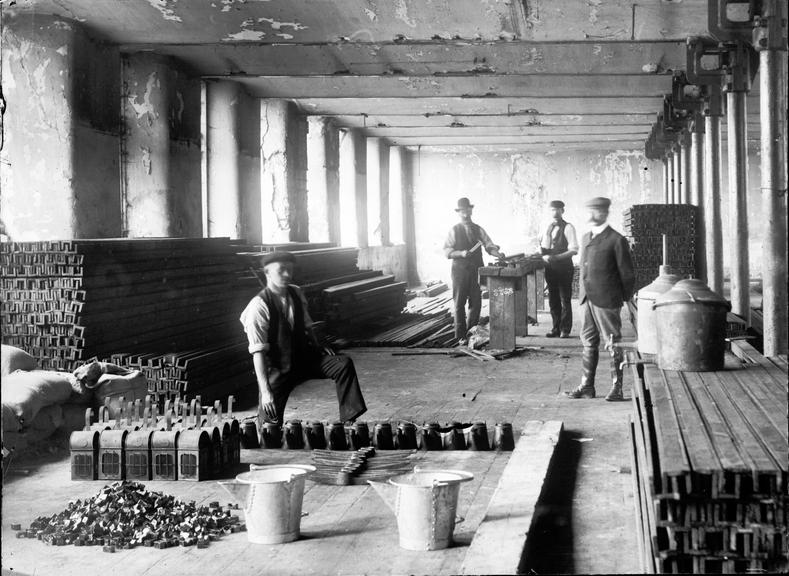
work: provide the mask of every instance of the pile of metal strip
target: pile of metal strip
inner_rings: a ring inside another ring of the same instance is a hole
[[[788,521],[787,516],[789,467],[787,455],[786,366],[766,361],[717,372],[662,371],[652,364],[636,368],[633,397],[634,415],[631,421],[632,459],[639,545],[645,572],[669,573],[684,572],[700,573],[781,572],[789,567],[787,552]]]
[[[413,299],[407,306],[404,313],[378,327],[378,329],[353,338],[352,343],[357,346],[414,347],[441,347],[454,346],[458,341],[454,338],[453,321],[450,309],[452,305],[452,299],[451,294],[431,297],[421,297]]]
[[[624,224],[625,234],[630,242],[636,278],[636,290],[651,283],[658,276],[659,266],[663,264],[663,235],[667,235],[667,249],[668,263],[676,275],[697,277],[696,265],[697,207],[693,205],[673,204],[639,204],[631,206],[624,211]]]
[[[110,239],[28,242],[8,242],[0,244],[0,296],[2,300],[2,336],[5,343],[21,348],[34,356],[45,369],[70,371],[91,358],[99,358],[134,367],[146,368],[153,387],[195,393],[204,385],[221,387],[224,377],[248,360],[238,319],[239,314],[258,287],[255,281],[245,281],[239,277],[244,264],[235,254],[237,249],[228,238],[170,238],[166,239]],[[173,362],[163,360],[168,353]]]
[[[335,485],[365,485],[367,480],[384,481],[393,476],[413,471],[413,457],[417,450],[403,451],[377,451],[372,447],[365,447],[349,453],[321,449],[312,451],[311,455],[313,463],[317,469],[309,478],[317,483]]]

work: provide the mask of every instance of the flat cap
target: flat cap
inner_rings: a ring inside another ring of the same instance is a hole
[[[564,202],[560,200],[554,200],[549,203],[550,208],[559,208],[563,209],[565,206]]]
[[[596,197],[589,200],[585,203],[585,207],[589,208],[609,209],[611,202],[610,198],[602,197]]]
[[[275,251],[263,255],[261,258],[261,266],[264,267],[269,264],[277,262],[295,263],[295,258],[293,254],[289,252],[285,251]]]

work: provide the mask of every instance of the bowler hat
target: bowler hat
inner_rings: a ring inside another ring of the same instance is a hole
[[[565,206],[564,202],[559,200],[554,200],[549,203],[550,208],[558,208],[563,209]]]
[[[295,258],[293,254],[289,252],[285,251],[275,251],[268,253],[264,254],[261,258],[261,266],[264,267],[269,264],[277,262],[295,263]]]
[[[462,209],[470,209],[474,207],[474,205],[470,203],[469,199],[465,197],[461,197],[458,201],[457,204],[457,208],[454,210],[458,211]]]
[[[596,197],[587,201],[584,205],[588,208],[594,208],[608,210],[612,201],[608,198],[604,197]]]

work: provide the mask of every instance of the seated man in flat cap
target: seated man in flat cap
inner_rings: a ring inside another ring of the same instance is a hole
[[[504,258],[503,254],[499,252],[499,246],[495,245],[482,227],[472,221],[473,204],[466,197],[458,199],[456,211],[461,221],[451,229],[445,242],[444,249],[446,257],[452,260],[451,272],[453,289],[455,337],[463,344],[466,340],[467,331],[478,324],[481,308],[481,292],[479,281],[478,269],[483,266],[482,248],[495,257]],[[469,305],[468,320],[466,316],[466,300]]]
[[[583,235],[581,242],[579,299],[581,306],[582,322],[580,338],[583,346],[583,370],[581,383],[575,390],[564,393],[571,398],[595,398],[594,384],[601,340],[607,344],[611,336],[614,343],[621,339],[621,306],[633,296],[635,279],[632,261],[628,243],[624,237],[610,227],[607,221],[611,201],[607,198],[597,196],[584,204],[589,211],[591,230]],[[619,348],[611,348],[611,362],[612,386],[605,400],[610,401],[623,400],[622,385],[623,375],[621,365],[624,356]]]
[[[259,389],[259,430],[264,422],[283,422],[285,406],[290,393],[296,385],[310,378],[330,378],[335,380],[340,416],[342,422],[352,422],[366,411],[366,405],[360,389],[354,365],[351,359],[344,355],[327,354],[319,345],[312,329],[312,323],[304,296],[300,289],[291,283],[294,261],[292,253],[278,251],[263,256],[262,263],[266,279],[266,287],[250,301],[240,318],[247,335]]]
[[[545,277],[549,295],[549,306],[552,319],[552,328],[545,336],[550,337],[558,337],[565,338],[569,337],[572,327],[572,306],[571,299],[574,270],[572,258],[578,251],[578,243],[575,229],[573,225],[563,219],[564,203],[559,200],[553,200],[549,204],[552,220],[541,240],[540,246],[544,261],[546,262]]]

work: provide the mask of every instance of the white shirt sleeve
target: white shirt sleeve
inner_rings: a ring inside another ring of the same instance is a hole
[[[578,253],[579,249],[579,245],[575,229],[573,225],[569,223],[567,223],[564,230],[565,236],[568,242],[568,250]]]
[[[269,350],[268,333],[270,317],[268,308],[264,300],[259,296],[255,296],[249,303],[240,316],[240,320],[243,326],[248,339],[248,349],[251,354]]]

